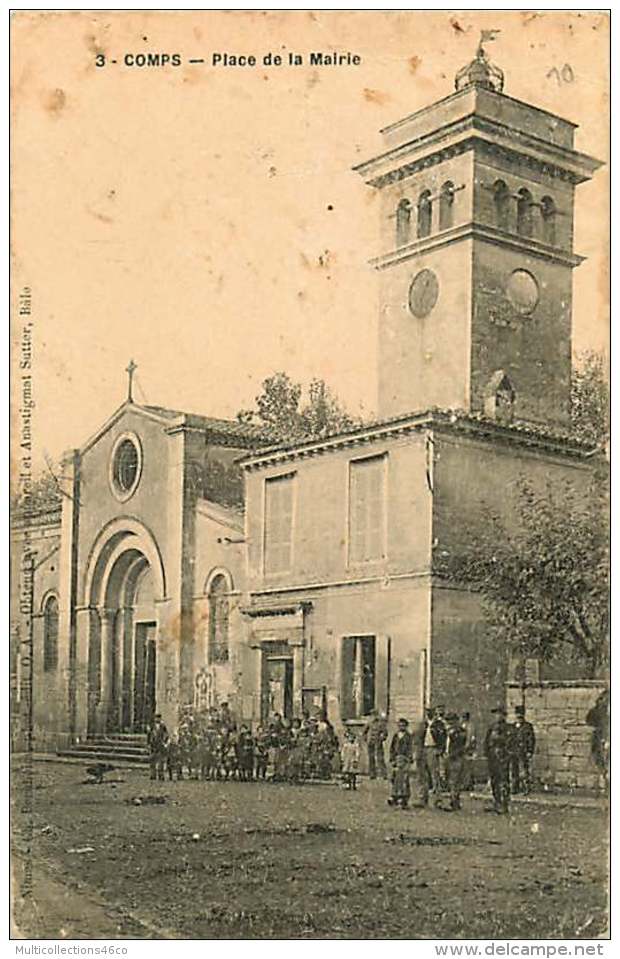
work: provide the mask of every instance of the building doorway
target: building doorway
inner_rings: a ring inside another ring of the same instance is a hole
[[[134,699],[133,732],[145,732],[152,722],[156,706],[156,647],[155,638],[156,624],[138,622],[135,629]]]
[[[266,654],[263,659],[262,710],[262,717],[263,721],[277,713],[290,720],[293,715],[293,660],[291,655],[274,655]]]

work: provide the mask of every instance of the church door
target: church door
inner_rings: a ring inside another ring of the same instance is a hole
[[[133,731],[138,732],[144,732],[151,723],[156,709],[155,695],[156,683],[156,666],[155,623],[136,623],[135,646],[134,701],[134,714]]]
[[[263,686],[262,708],[263,720],[278,713],[285,718],[292,719],[293,711],[293,665],[292,656],[284,657],[267,657]]]

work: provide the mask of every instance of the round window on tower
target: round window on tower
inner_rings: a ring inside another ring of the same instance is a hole
[[[516,311],[523,315],[528,315],[532,313],[538,304],[539,298],[539,289],[537,281],[533,275],[528,271],[521,269],[517,269],[512,273],[508,279],[506,287],[506,293],[510,302]]]
[[[136,435],[127,433],[119,436],[114,445],[110,463],[110,483],[115,496],[121,501],[129,499],[137,487],[140,479],[142,464],[142,452],[140,443]]]

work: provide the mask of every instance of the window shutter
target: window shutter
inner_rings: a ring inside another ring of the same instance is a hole
[[[376,637],[376,643],[375,647],[376,653],[375,682],[376,708],[387,716],[389,715],[390,703],[390,663],[391,641],[389,636],[381,635]]]
[[[341,696],[340,700],[341,710],[341,718],[344,720],[352,718],[354,710],[353,707],[353,674],[355,650],[356,637],[343,637],[341,646],[340,677]]]

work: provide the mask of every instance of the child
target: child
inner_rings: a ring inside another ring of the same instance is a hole
[[[240,779],[247,782],[251,781],[253,777],[254,759],[254,740],[247,725],[242,725],[240,729],[236,747],[236,751],[238,774]]]
[[[265,780],[267,772],[269,757],[270,733],[260,724],[257,729],[255,741],[255,772],[256,780],[260,779]]]
[[[359,770],[360,746],[354,731],[350,728],[345,731],[345,737],[341,751],[341,759],[343,779],[344,785],[346,789],[353,790],[357,790],[357,777]]]
[[[391,780],[392,794],[388,800],[388,804],[395,807],[408,808],[410,796],[410,773],[413,760],[413,738],[408,729],[408,721],[402,717],[398,722],[398,728],[392,739],[390,746],[390,762],[392,766],[392,775]]]
[[[176,772],[177,781],[183,779],[182,766],[182,761],[181,752],[177,735],[173,734],[169,741],[167,750],[166,761],[169,780],[172,781]]]

